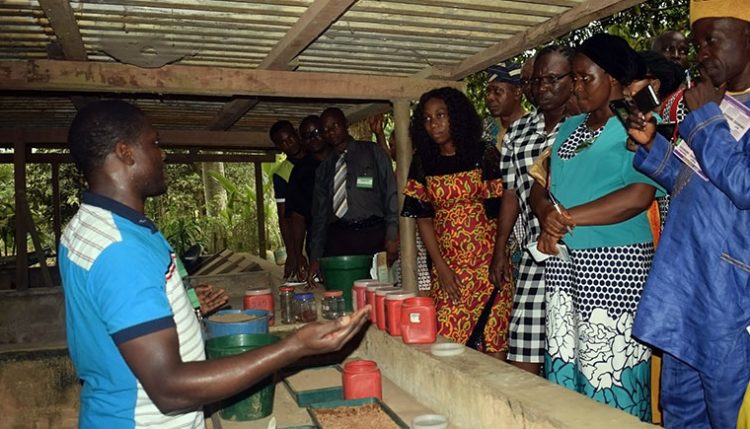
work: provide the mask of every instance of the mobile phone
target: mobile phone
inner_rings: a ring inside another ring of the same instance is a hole
[[[609,103],[611,109],[614,114],[622,124],[626,130],[628,129],[627,120],[630,114],[630,107],[627,101],[623,99],[618,100],[614,100]]]
[[[660,104],[659,99],[656,93],[651,85],[649,84],[632,96],[635,107],[642,113],[647,113],[653,111]]]
[[[661,134],[667,141],[672,142],[677,136],[677,123],[662,123],[656,125],[656,129],[657,133]]]

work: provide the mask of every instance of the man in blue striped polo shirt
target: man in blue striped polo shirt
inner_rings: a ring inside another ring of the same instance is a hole
[[[236,394],[278,369],[307,355],[337,350],[359,330],[369,309],[332,322],[312,324],[271,346],[227,358],[205,361],[199,323],[192,309],[175,264],[175,254],[153,222],[144,215],[145,199],[165,193],[164,153],[160,147],[157,133],[144,113],[137,108],[122,101],[103,101],[88,105],[78,113],[69,130],[70,152],[89,185],[78,212],[65,229],[60,247],[59,262],[65,295],[68,347],[78,375],[83,381],[79,424],[80,428],[201,428],[205,426],[201,406]]]

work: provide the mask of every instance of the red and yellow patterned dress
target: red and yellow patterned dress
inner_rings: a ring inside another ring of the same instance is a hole
[[[482,170],[478,167],[467,171],[460,171],[450,174],[426,176],[421,180],[410,176],[404,191],[406,199],[402,215],[409,217],[432,217],[440,254],[447,264],[458,276],[461,282],[461,302],[454,304],[439,283],[436,267],[432,268],[432,295],[436,302],[439,334],[459,343],[466,343],[493,291],[493,286],[489,279],[489,268],[491,263],[496,233],[496,221],[488,217],[485,203],[488,199],[499,198],[502,193],[501,179],[483,180]],[[498,352],[507,350],[508,325],[513,297],[512,285],[508,283],[499,288],[484,329],[484,352]]]

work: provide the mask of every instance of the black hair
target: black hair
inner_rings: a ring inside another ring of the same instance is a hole
[[[422,95],[414,111],[410,126],[411,137],[416,149],[416,153],[420,158],[425,172],[428,176],[433,171],[440,156],[438,148],[426,132],[424,122],[424,106],[430,99],[437,98],[443,100],[447,106],[451,135],[456,148],[456,156],[461,164],[467,166],[475,164],[481,160],[485,145],[481,142],[482,130],[481,120],[470,100],[459,90],[449,87],[445,87],[432,90]]]
[[[300,121],[298,129],[300,134],[302,134],[302,128],[306,123],[320,120],[320,117],[316,115],[308,115]]]
[[[334,107],[328,107],[322,112],[320,116],[321,118],[325,115],[334,115],[338,116],[346,121],[347,121],[346,115],[343,112],[340,108]]]
[[[79,171],[87,177],[97,168],[102,165],[106,156],[113,152],[117,143],[135,144],[147,121],[145,113],[137,107],[120,100],[96,101],[87,105],[78,112],[72,122],[68,134],[68,143],[71,154]]]
[[[286,128],[294,132],[296,132],[295,128],[290,121],[286,120],[279,120],[272,125],[269,131],[269,136],[273,142],[273,136],[277,133]]]
[[[552,45],[544,46],[537,54],[536,57],[536,62],[543,57],[552,54],[558,54],[566,58],[569,63],[572,63],[572,60],[576,52],[574,48],[568,46],[558,45]]]
[[[685,76],[685,70],[678,64],[669,60],[660,53],[653,51],[642,51],[637,54],[644,60],[648,74],[652,75],[660,81],[659,99],[663,100],[676,91],[677,91]]]
[[[624,86],[628,85],[639,77],[645,75],[645,65],[642,60],[625,39],[619,36],[602,33],[597,33],[585,40],[577,47],[576,52],[584,55]]]
[[[684,34],[681,32],[673,30],[668,30],[653,38],[651,45],[651,50],[657,52],[663,49],[663,45],[666,38],[671,36],[678,35],[687,40]]]

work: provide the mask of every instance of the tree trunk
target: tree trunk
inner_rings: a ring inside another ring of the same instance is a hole
[[[208,173],[212,171],[224,176],[224,164],[221,162],[208,162],[201,164],[202,181],[204,186],[205,212],[208,217],[217,217],[223,209],[226,209],[228,200],[227,193],[223,186]],[[214,245],[214,249],[218,251],[226,247],[226,243],[224,237],[214,231],[211,238]]]

